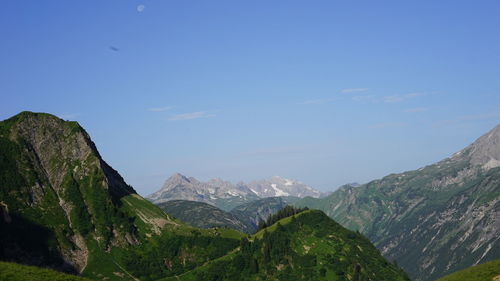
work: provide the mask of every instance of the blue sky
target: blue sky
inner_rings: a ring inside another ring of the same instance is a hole
[[[164,0],[70,1],[29,1],[3,0],[0,12],[0,118],[4,119],[24,110],[48,112],[70,120],[77,120],[89,132],[106,161],[116,169],[143,195],[155,191],[170,174],[179,172],[202,179],[219,177],[233,181],[258,179],[276,175],[300,180],[322,190],[332,190],[346,182],[364,182],[395,172],[414,169],[439,160],[464,147],[500,122],[500,1],[187,1]]]

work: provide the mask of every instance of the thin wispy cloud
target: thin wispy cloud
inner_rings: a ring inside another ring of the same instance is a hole
[[[429,108],[425,107],[416,107],[418,108],[413,108],[405,109],[404,112],[409,113],[417,113],[424,112],[429,110]]]
[[[348,89],[343,89],[339,92],[344,93],[355,93],[364,92],[368,90],[368,88],[346,88]]]
[[[400,102],[415,98],[421,96],[425,95],[425,93],[410,93],[408,94],[400,94],[388,96],[383,97],[382,100],[383,102],[388,103],[393,103]]]
[[[173,121],[190,120],[204,118],[214,117],[217,115],[209,113],[205,111],[200,111],[198,112],[193,112],[189,113],[177,114],[168,119],[169,121]]]
[[[167,111],[173,108],[174,107],[168,106],[164,106],[166,107],[159,107],[149,108],[148,111],[155,112],[160,112]]]
[[[145,9],[145,5],[141,4],[137,6],[137,12],[142,13]]]
[[[300,102],[296,104],[303,105],[308,105],[319,104],[323,104],[331,102],[335,100],[334,98],[329,98],[327,99],[314,99],[308,100],[301,102]]]
[[[357,95],[352,97],[352,100],[358,102],[375,102],[376,100],[376,99],[375,95]]]
[[[373,129],[379,129],[396,128],[400,128],[406,126],[407,124],[403,122],[382,122],[384,123],[379,123],[371,125],[370,128]]]
[[[493,110],[489,112],[475,114],[463,115],[456,118],[455,119],[441,120],[434,122],[433,125],[435,127],[441,127],[455,125],[460,125],[472,122],[489,120],[493,120],[500,119],[500,107],[498,107]]]

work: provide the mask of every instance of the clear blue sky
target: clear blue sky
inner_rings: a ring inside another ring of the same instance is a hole
[[[0,12],[0,118],[4,119],[24,110],[48,112],[70,120],[77,120],[89,132],[106,161],[116,169],[143,195],[158,189],[168,176],[176,171],[202,179],[218,177],[234,181],[258,179],[276,175],[300,180],[322,190],[331,190],[347,182],[365,182],[391,173],[417,168],[441,159],[462,148],[500,122],[500,1],[236,1],[144,0],[88,1],[34,1],[3,0]]]

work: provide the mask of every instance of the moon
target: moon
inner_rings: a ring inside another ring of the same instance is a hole
[[[141,4],[137,6],[137,10],[139,13],[144,11],[145,7],[143,4]]]

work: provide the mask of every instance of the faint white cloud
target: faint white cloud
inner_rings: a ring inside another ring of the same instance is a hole
[[[429,110],[429,108],[425,107],[419,107],[415,108],[411,108],[404,110],[404,112],[409,113],[415,113],[424,112]]]
[[[244,152],[238,155],[239,157],[244,156],[255,156],[275,154],[283,154],[298,153],[303,152],[307,149],[306,148],[305,146],[277,146],[279,147],[274,147],[262,148]]]
[[[368,88],[346,88],[348,89],[343,89],[339,92],[344,93],[355,93],[364,92],[368,90]]]
[[[493,110],[489,112],[475,114],[463,115],[458,117],[454,119],[440,120],[433,123],[434,128],[435,127],[441,127],[453,125],[459,125],[464,124],[468,122],[480,121],[496,119],[500,119],[500,107],[498,107]]]
[[[353,96],[352,99],[353,101],[360,102],[375,102],[376,100],[376,99],[375,95],[359,95],[357,96]]]
[[[486,120],[500,118],[500,108],[499,108],[492,112],[486,113],[482,113],[478,114],[468,115],[461,116],[459,120],[466,121]]]
[[[403,122],[384,122],[382,123],[378,123],[370,126],[370,128],[375,129],[381,129],[394,128],[398,128],[406,126],[407,124]]]
[[[382,100],[383,102],[388,103],[393,103],[400,102],[411,99],[421,96],[425,95],[425,93],[410,93],[408,94],[400,94],[388,96],[383,97]]]
[[[144,11],[145,7],[145,5],[141,4],[137,6],[137,11],[140,13]]]
[[[168,120],[172,121],[189,120],[204,118],[214,117],[216,116],[215,114],[211,114],[205,111],[198,111],[200,112],[195,112],[179,114],[175,115],[168,119]]]
[[[334,98],[330,98],[326,99],[316,99],[308,100],[301,102],[300,102],[296,104],[303,105],[322,104],[328,103],[333,101],[336,99]]]
[[[164,106],[166,107],[159,107],[149,108],[148,111],[156,112],[160,112],[167,111],[173,108],[174,107],[168,106]]]

